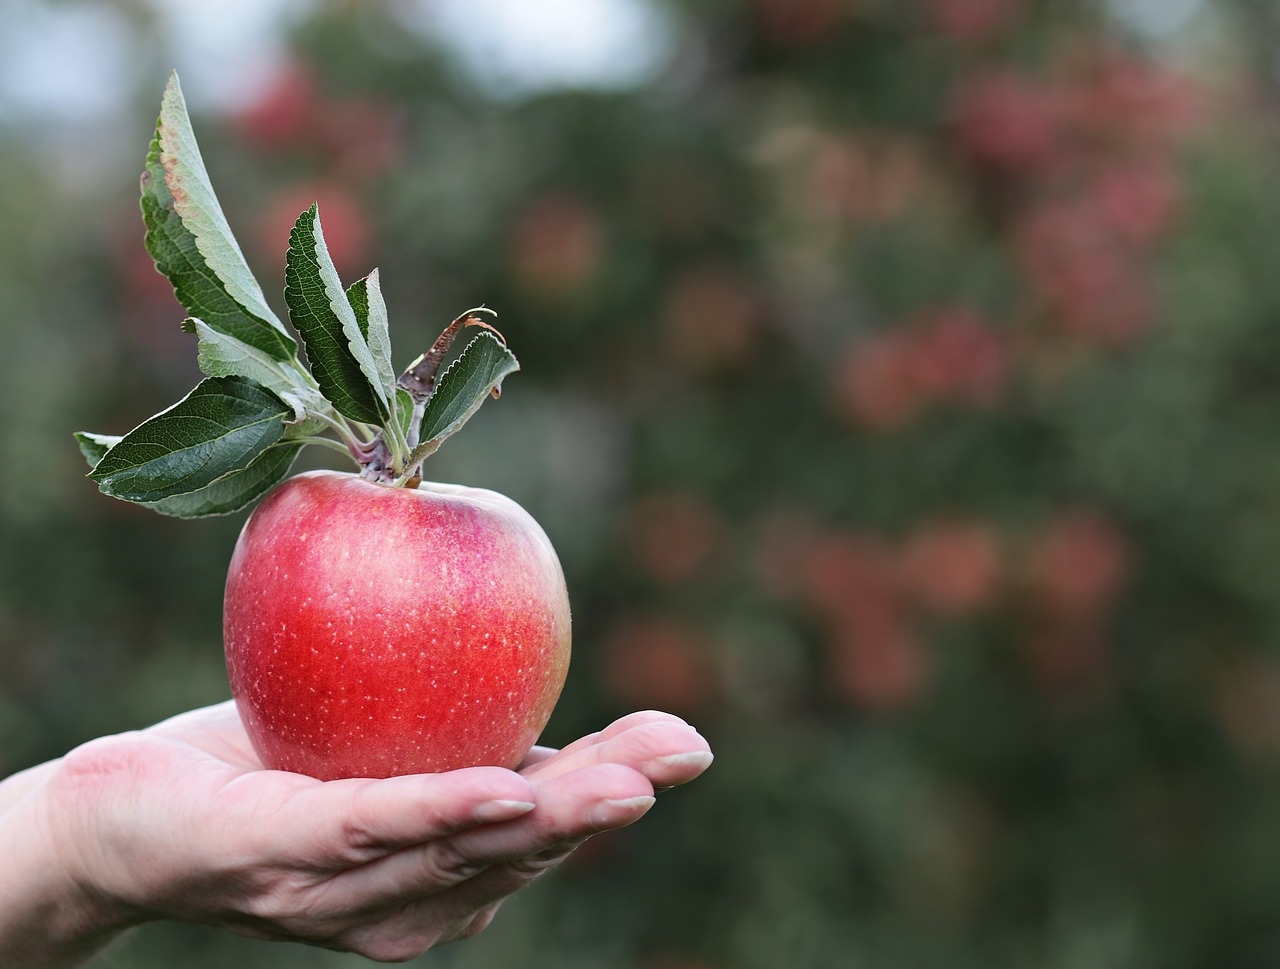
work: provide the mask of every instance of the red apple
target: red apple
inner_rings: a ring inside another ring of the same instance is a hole
[[[255,509],[240,535],[229,568],[224,607],[224,636],[231,687],[248,734],[266,766],[326,779],[443,771],[481,764],[515,768],[540,734],[562,689],[570,655],[570,609],[561,567],[545,532],[520,505],[493,491],[425,482],[417,489],[376,484],[349,473],[318,471],[295,476],[278,487]]]

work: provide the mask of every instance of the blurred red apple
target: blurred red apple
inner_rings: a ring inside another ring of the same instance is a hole
[[[562,689],[570,654],[570,608],[561,568],[548,538],[533,518],[513,501],[489,490],[425,483],[417,489],[376,484],[349,473],[318,471],[295,476],[274,490],[249,517],[233,553],[225,594],[224,635],[231,687],[250,738],[267,768],[293,771],[324,779],[445,771],[475,765],[517,766],[541,732]]]

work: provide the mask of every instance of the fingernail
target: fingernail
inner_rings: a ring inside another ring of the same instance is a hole
[[[479,823],[491,823],[511,820],[526,814],[536,808],[534,803],[525,801],[496,799],[480,803],[473,811],[473,818]]]
[[[638,796],[633,798],[605,800],[600,801],[589,810],[587,817],[588,823],[598,827],[610,827],[630,822],[644,813],[657,801],[654,796]]]
[[[694,751],[678,754],[668,755],[654,758],[645,764],[645,768],[674,768],[682,770],[696,769],[700,772],[706,769],[713,761],[714,757],[711,751]]]

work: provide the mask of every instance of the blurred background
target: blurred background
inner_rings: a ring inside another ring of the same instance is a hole
[[[110,0],[2,0],[0,29],[0,774],[61,754],[72,745],[227,697],[220,642],[221,585],[241,516],[197,523],[167,520],[97,494],[69,432],[121,432],[176,399],[198,379],[181,311],[143,250],[136,184],[168,70],[178,67],[221,202],[278,310],[288,226],[315,199],[345,279],[380,265],[402,367],[462,308],[489,304],[525,369],[434,459],[428,476],[505,490],[539,517],[563,556],[575,610],[575,665],[545,740],[561,744],[639,706],[671,709],[704,730],[719,757],[704,781],[668,795],[637,829],[596,839],[563,871],[512,901],[484,936],[424,957],[422,965],[638,969],[1110,969],[1244,969],[1280,965],[1280,10],[1266,0],[403,0],[388,2]],[[360,967],[361,959],[171,924],[137,931],[96,963],[106,967]]]

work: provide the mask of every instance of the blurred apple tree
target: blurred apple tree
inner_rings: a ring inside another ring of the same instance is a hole
[[[1280,144],[1270,44],[1280,36],[1264,4],[1204,3],[1204,36],[1157,44],[1109,6],[1045,0],[672,0],[675,46],[669,71],[641,88],[495,97],[402,20],[409,5],[314,4],[295,27],[289,60],[243,109],[197,120],[213,179],[262,279],[280,278],[288,226],[315,199],[338,267],[350,279],[379,264],[402,350],[428,341],[460,306],[489,304],[525,368],[428,469],[430,476],[499,488],[534,511],[562,552],[575,605],[576,661],[547,740],[562,743],[636,706],[668,708],[702,727],[720,756],[704,782],[666,796],[638,829],[593,841],[562,874],[517,899],[484,937],[424,958],[424,964],[686,969],[1252,967],[1280,962],[1280,272]],[[0,278],[7,349],[0,356],[0,656],[0,768],[11,771],[102,732],[124,729],[227,695],[218,638],[222,574],[239,521],[173,523],[110,501],[84,480],[70,430],[130,426],[194,382],[194,350],[171,296],[145,256],[130,182],[69,178],[54,137],[0,129]],[[103,966],[357,966],[356,958],[245,942],[191,927],[150,926],[125,941]],[[153,98],[128,133],[141,165]]]

